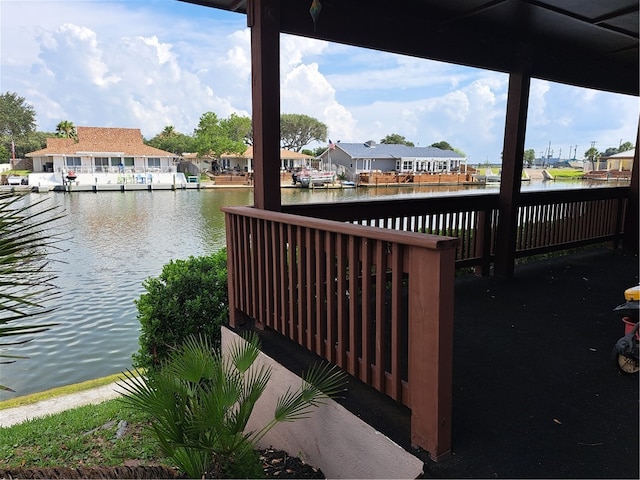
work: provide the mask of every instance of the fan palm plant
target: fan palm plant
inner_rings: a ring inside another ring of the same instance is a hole
[[[52,312],[54,308],[47,308],[45,304],[59,294],[52,282],[56,276],[47,269],[49,262],[49,253],[62,238],[52,230],[52,223],[63,216],[57,213],[58,207],[45,205],[47,198],[32,202],[22,194],[3,191],[0,194],[0,364],[12,363],[25,356],[4,353],[5,347],[14,347],[30,342],[34,338],[23,338],[44,331],[56,324],[32,324],[31,320],[35,317]],[[0,385],[0,390],[13,391],[9,386]]]
[[[127,371],[124,380],[119,384],[122,389],[122,400],[132,408],[146,413],[154,420],[151,427],[163,450],[182,471],[192,478],[202,478],[205,473],[214,471],[229,478],[255,478],[263,473],[255,453],[255,448],[259,440],[278,422],[291,421],[306,417],[312,408],[335,396],[344,388],[345,376],[338,368],[329,366],[314,366],[303,378],[302,385],[296,391],[287,390],[278,400],[273,419],[259,430],[246,432],[247,423],[256,403],[264,391],[270,378],[271,369],[264,365],[259,367],[254,364],[260,351],[259,338],[252,332],[242,341],[236,342],[230,348],[227,356],[212,348],[210,340],[201,336],[190,336],[173,352],[160,369],[149,374]]]

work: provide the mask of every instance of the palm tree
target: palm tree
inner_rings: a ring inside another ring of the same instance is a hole
[[[229,347],[228,355],[222,355],[206,337],[191,336],[175,349],[159,371],[141,374],[125,371],[125,380],[119,384],[122,390],[122,402],[154,419],[151,428],[163,450],[180,469],[191,478],[201,478],[208,471],[222,470],[216,478],[255,478],[261,471],[261,464],[252,454],[260,439],[279,422],[288,422],[307,417],[312,409],[340,393],[346,383],[346,375],[336,367],[325,364],[321,366],[314,365],[303,377],[302,385],[295,391],[287,389],[277,401],[273,419],[256,431],[246,432],[247,423],[256,403],[264,391],[271,376],[271,367],[254,365],[260,352],[259,337],[252,331],[244,341],[238,340]]]
[[[163,130],[160,135],[160,136],[165,138],[170,137],[176,135],[176,131],[174,126],[170,125],[167,125]]]
[[[58,124],[56,128],[56,132],[58,137],[68,138],[72,138],[77,141],[77,133],[76,128],[72,122],[64,120]]]
[[[13,347],[30,342],[32,338],[24,338],[24,335],[31,335],[45,331],[55,324],[31,324],[33,317],[52,312],[54,308],[47,308],[44,304],[60,294],[52,282],[56,276],[47,269],[50,251],[63,239],[51,229],[51,223],[63,217],[55,212],[59,207],[48,207],[44,205],[45,199],[30,203],[28,197],[22,194],[18,195],[3,190],[0,194],[0,339],[7,339],[0,342],[0,364],[9,364],[24,356],[4,354],[5,347]],[[0,390],[13,391],[10,387],[0,385]],[[9,342],[7,337],[20,338]]]

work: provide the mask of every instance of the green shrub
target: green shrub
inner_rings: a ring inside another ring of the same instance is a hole
[[[210,256],[191,257],[187,260],[175,260],[165,265],[159,277],[146,279],[143,284],[146,291],[136,302],[141,327],[138,352],[133,354],[133,367],[156,369],[173,348],[181,344],[191,334],[201,334],[211,339],[216,348],[220,343],[220,326],[228,321],[227,254],[223,249]]]
[[[123,391],[122,401],[129,406],[154,418],[151,428],[163,451],[181,471],[191,478],[205,478],[206,474],[215,473],[214,478],[256,478],[262,476],[261,464],[255,450],[257,443],[277,422],[288,422],[307,417],[312,408],[338,394],[345,387],[346,375],[335,366],[315,365],[303,377],[302,385],[296,390],[287,389],[278,399],[272,420],[258,430],[246,432],[247,423],[256,403],[264,391],[271,376],[271,367],[253,365],[259,354],[259,338],[252,331],[244,341],[238,339],[230,345],[228,354],[222,355],[220,349],[215,349],[205,336],[190,336],[162,362],[162,366],[151,375],[126,372],[124,381],[118,384]]]

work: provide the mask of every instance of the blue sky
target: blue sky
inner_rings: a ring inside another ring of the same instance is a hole
[[[249,33],[245,16],[171,0],[139,1],[56,1],[0,0],[0,90],[18,93],[36,109],[38,130],[53,131],[60,121],[69,120],[77,126],[107,126],[140,128],[149,139],[171,124],[180,132],[192,134],[202,113],[213,111],[220,117],[251,114]],[[281,111],[310,115],[327,124],[333,142],[377,141],[394,132],[423,147],[444,140],[465,152],[471,163],[498,162],[502,148],[508,76],[504,74],[283,35],[281,39]],[[618,146],[621,140],[634,143],[640,110],[637,98],[533,80],[528,118],[526,148],[533,148],[538,155],[550,146],[555,156],[581,158],[593,141],[599,150]]]

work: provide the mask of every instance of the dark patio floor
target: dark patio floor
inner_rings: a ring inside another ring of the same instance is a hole
[[[639,376],[624,376],[618,373],[610,358],[613,345],[623,333],[623,323],[611,310],[624,301],[623,290],[638,283],[638,256],[627,252],[603,249],[517,266],[514,278],[464,277],[456,279],[453,398],[453,453],[440,463],[431,462],[423,452],[413,452],[425,459],[425,478],[639,478]],[[357,382],[351,382],[342,404],[402,446],[409,449],[409,411]],[[281,342],[277,348],[267,332],[263,346],[266,353],[280,360],[283,352]],[[294,347],[287,356],[291,370],[299,370],[302,353]]]

